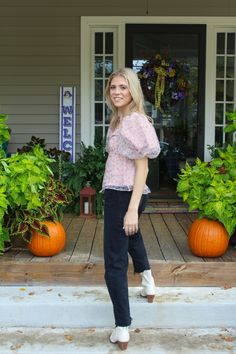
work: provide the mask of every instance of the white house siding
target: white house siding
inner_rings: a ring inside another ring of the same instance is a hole
[[[9,117],[8,123],[12,131],[9,152],[15,152],[17,148],[29,141],[32,135],[45,139],[48,147],[58,146],[59,136],[59,86],[77,86],[77,110],[76,141],[78,151],[80,139],[80,71],[80,57],[81,53],[80,42],[80,16],[236,16],[236,0],[227,0],[223,2],[218,0],[178,0],[170,0],[166,2],[154,0],[122,0],[118,1],[98,0],[0,0],[0,113],[6,113]]]

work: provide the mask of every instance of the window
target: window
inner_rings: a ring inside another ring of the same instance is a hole
[[[216,80],[215,103],[215,145],[222,146],[226,142],[232,141],[232,135],[224,133],[224,127],[226,123],[226,112],[231,112],[234,110],[236,98],[236,84],[235,80],[236,72],[235,68],[236,60],[236,49],[235,51],[236,36],[235,32],[218,32],[216,35]]]
[[[107,129],[109,124],[110,114],[111,113],[107,107],[105,101],[105,89],[107,82],[108,78],[114,69],[114,53],[114,45],[115,35],[114,31],[110,30],[97,30],[93,32],[93,45],[92,66],[93,98],[93,107],[92,109],[94,113],[94,142],[99,143],[102,141],[106,134]]]

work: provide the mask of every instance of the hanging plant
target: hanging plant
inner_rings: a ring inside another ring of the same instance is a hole
[[[141,69],[138,73],[143,91],[144,97],[158,109],[162,113],[169,112],[173,106],[174,106],[180,101],[184,100],[188,93],[189,85],[189,65],[185,63],[182,63],[176,59],[171,59],[158,53],[152,58],[144,63]]]

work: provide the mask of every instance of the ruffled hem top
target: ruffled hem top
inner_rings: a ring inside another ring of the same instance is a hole
[[[146,116],[135,112],[123,118],[119,127],[113,132],[109,127],[107,135],[106,148],[108,154],[103,181],[102,190],[109,189],[113,189],[121,191],[132,191],[135,174],[135,160],[145,157],[152,159],[157,157],[160,152],[160,145],[155,130],[153,126]],[[144,194],[150,193],[150,189],[145,184]]]

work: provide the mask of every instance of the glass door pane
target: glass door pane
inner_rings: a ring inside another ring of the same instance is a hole
[[[177,174],[186,161],[190,164],[194,163],[196,156],[202,157],[203,151],[203,125],[204,102],[205,34],[205,26],[155,25],[127,25],[126,49],[127,59],[127,65],[133,68],[139,75],[146,102],[146,111],[153,119],[154,125],[161,144],[162,152],[156,160],[150,162],[148,183],[154,195],[166,197],[175,197],[176,181]],[[202,45],[203,53],[199,52]]]

